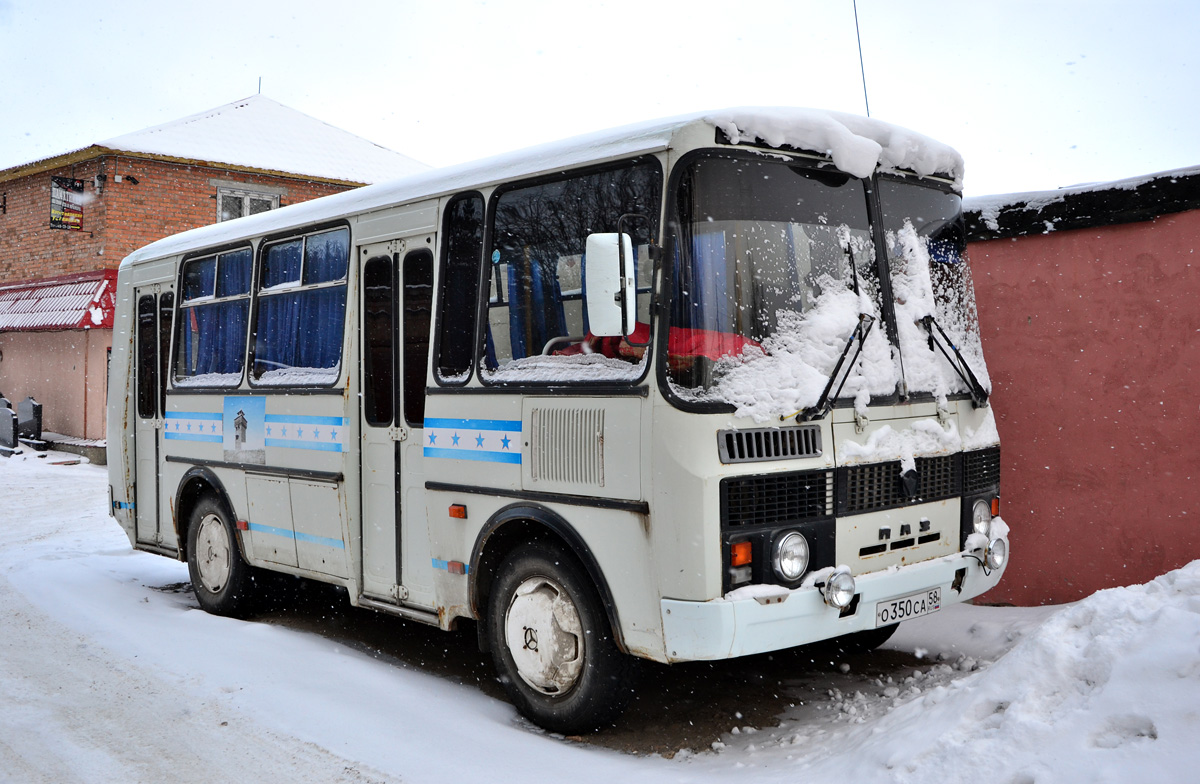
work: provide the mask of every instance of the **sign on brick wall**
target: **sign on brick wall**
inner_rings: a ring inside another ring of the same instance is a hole
[[[83,213],[82,206],[84,185],[82,180],[58,177],[52,177],[50,223],[51,228],[70,230],[81,230]]]

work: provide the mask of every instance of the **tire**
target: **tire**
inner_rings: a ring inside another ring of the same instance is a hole
[[[609,725],[622,711],[632,693],[635,661],[617,648],[606,614],[602,611],[594,587],[581,566],[559,547],[536,541],[515,550],[502,562],[490,597],[487,630],[497,674],[515,707],[531,721],[552,732],[577,735]]]
[[[231,617],[245,617],[251,613],[253,576],[251,568],[242,558],[238,546],[238,539],[228,513],[222,504],[210,495],[200,499],[192,511],[188,528],[188,547],[187,558],[191,582],[197,599],[202,609],[212,614]]]
[[[865,630],[845,635],[831,640],[829,644],[844,655],[856,655],[870,652],[882,645],[894,634],[898,627],[899,623],[888,626]]]

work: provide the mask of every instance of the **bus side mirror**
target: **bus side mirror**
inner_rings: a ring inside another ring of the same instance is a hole
[[[590,333],[596,336],[627,336],[634,331],[636,317],[636,284],[633,272],[633,250],[631,234],[599,233],[587,236],[585,263],[586,304]]]

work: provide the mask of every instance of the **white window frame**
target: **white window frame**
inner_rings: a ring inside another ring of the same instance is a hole
[[[280,205],[280,194],[246,188],[234,188],[222,186],[218,186],[216,200],[217,223],[234,218],[225,218],[222,206],[224,198],[240,198],[242,202],[242,213],[235,217],[244,217],[251,214],[249,210],[251,198],[271,202],[270,210],[277,209]]]

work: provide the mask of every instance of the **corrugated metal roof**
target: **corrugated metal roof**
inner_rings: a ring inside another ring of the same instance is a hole
[[[0,286],[0,331],[33,331],[87,329],[111,329],[113,324],[114,297],[116,270],[100,270],[94,272]]]

